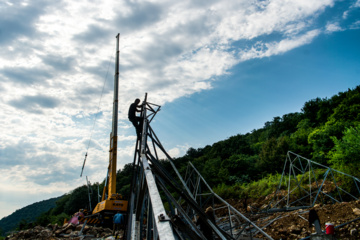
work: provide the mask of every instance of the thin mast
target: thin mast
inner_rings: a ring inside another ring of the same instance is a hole
[[[118,123],[118,94],[119,76],[119,44],[120,34],[119,34],[115,37],[117,38],[116,51],[115,71],[114,80],[114,94],[113,109],[112,126],[112,130],[113,136],[119,136],[117,135]]]
[[[117,41],[116,46],[116,59],[115,64],[114,87],[114,98],[113,105],[112,128],[112,132],[110,137],[109,166],[109,183],[108,194],[108,198],[109,200],[111,196],[116,193],[116,176],[117,154],[117,140],[118,132],[117,134],[118,126],[118,96],[119,74],[119,43],[120,35],[119,33],[116,37]]]

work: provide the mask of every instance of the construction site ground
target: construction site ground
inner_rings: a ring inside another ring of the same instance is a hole
[[[231,199],[227,201],[234,207],[259,226],[271,223],[263,230],[274,239],[300,239],[305,238],[316,232],[314,227],[309,227],[308,217],[310,209],[315,209],[319,218],[322,230],[325,231],[325,223],[333,223],[335,227],[335,235],[336,239],[360,239],[360,200],[355,201],[330,204],[317,204],[312,208],[304,209],[300,209],[292,211],[284,212],[254,214],[252,211],[260,210],[262,205],[266,202],[265,198],[260,198],[262,199],[249,200],[245,203],[244,201]]]
[[[299,209],[294,211],[282,212],[278,212],[270,214],[265,213],[257,214],[252,213],[253,210],[258,209],[266,202],[265,198],[259,199],[246,199],[248,201],[231,199],[227,200],[230,204],[259,226],[263,226],[270,223],[264,230],[269,235],[274,239],[302,239],[308,237],[315,232],[315,227],[309,227],[308,218],[308,213],[310,209]],[[319,217],[322,229],[325,231],[325,223],[333,223],[335,227],[335,235],[336,239],[360,239],[360,200],[355,201],[331,204],[317,204],[311,209],[315,209]],[[34,228],[18,232],[11,235],[6,238],[10,240],[25,239],[115,239],[111,237],[111,230],[97,227],[86,226],[79,236],[83,225],[73,226],[59,226],[50,224],[46,227],[42,227],[38,226]],[[256,238],[265,239],[257,234]],[[119,235],[122,236],[123,232]]]

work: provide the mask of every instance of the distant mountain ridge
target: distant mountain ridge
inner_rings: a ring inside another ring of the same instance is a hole
[[[27,222],[31,222],[35,220],[42,213],[47,211],[52,208],[56,207],[56,201],[57,201],[63,196],[59,196],[59,197],[49,199],[34,203],[15,211],[10,215],[1,219],[0,222],[0,230],[1,228],[3,234],[10,231],[14,230],[22,219],[26,220]]]

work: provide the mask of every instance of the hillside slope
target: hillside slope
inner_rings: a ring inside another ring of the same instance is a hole
[[[26,222],[30,222],[35,220],[40,214],[47,211],[52,208],[56,207],[56,201],[60,199],[62,196],[54,198],[53,198],[34,203],[25,207],[15,211],[15,212],[8,216],[1,219],[0,222],[0,228],[4,234],[5,233],[15,229],[23,218]]]

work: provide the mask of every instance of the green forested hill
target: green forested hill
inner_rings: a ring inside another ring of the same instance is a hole
[[[56,206],[56,201],[60,199],[62,197],[56,197],[58,198],[53,198],[34,203],[25,207],[15,211],[15,212],[8,216],[1,219],[0,222],[0,229],[1,229],[3,233],[13,230],[17,227],[19,222],[22,221],[24,224],[35,221],[37,217],[41,215],[43,213]]]
[[[249,133],[237,135],[203,148],[196,149],[190,148],[184,156],[175,160],[177,167],[181,169],[184,164],[191,161],[211,186],[215,187],[220,184],[233,185],[239,183],[246,183],[260,179],[269,174],[281,173],[286,157],[287,151],[291,151],[308,158],[352,175],[359,177],[360,157],[360,86],[345,92],[341,92],[329,99],[316,98],[305,103],[301,112],[286,114],[280,117],[275,117],[270,121],[265,123],[263,128],[254,130]]]
[[[291,151],[300,155],[354,176],[360,177],[360,86],[345,92],[341,92],[330,98],[317,98],[306,102],[300,112],[287,114],[275,117],[270,121],[266,122],[262,128],[253,130],[249,133],[235,135],[225,140],[198,149],[190,148],[184,156],[173,159],[176,166],[183,176],[188,162],[191,161],[214,190],[224,197],[240,198],[245,195],[252,197],[250,192],[263,194],[267,192],[250,189],[256,187],[256,183],[268,183],[271,178],[282,171],[287,152]],[[82,208],[87,208],[89,204],[86,185],[75,189],[61,198],[56,203],[56,207],[44,213],[38,218],[36,223],[44,225],[56,221],[60,222],[63,218],[72,214]],[[117,191],[127,197],[130,187],[133,169],[132,164],[128,164],[122,170],[117,171]],[[104,182],[92,184],[93,192],[97,192],[98,188],[102,192]],[[95,206],[97,202],[97,194],[93,194],[90,205]],[[163,160],[164,168],[169,167],[168,160]],[[4,225],[0,220],[0,226]]]

